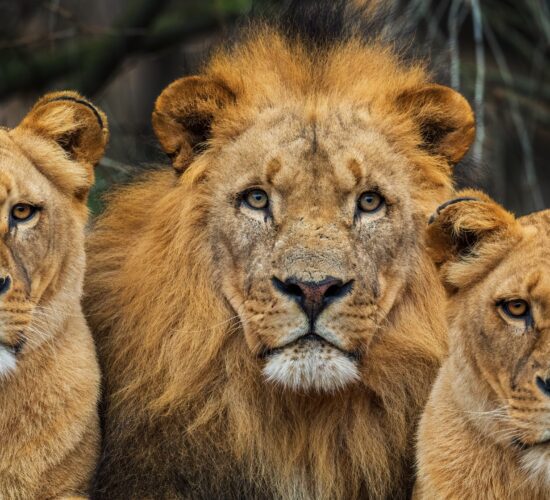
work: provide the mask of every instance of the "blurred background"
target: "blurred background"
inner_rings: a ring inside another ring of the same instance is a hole
[[[212,49],[227,39],[233,28],[249,14],[274,16],[288,4],[287,0],[0,0],[0,125],[15,126],[41,94],[51,89],[76,89],[99,105],[110,116],[111,140],[107,153],[97,170],[97,183],[89,203],[95,213],[101,210],[101,194],[112,185],[126,180],[152,163],[167,162],[153,135],[150,122],[153,103],[163,88],[174,79],[197,71]],[[442,76],[441,80],[462,92],[475,108],[478,122],[476,142],[469,155],[469,162],[477,165],[474,175],[471,167],[461,167],[456,174],[458,183],[481,186],[508,208],[520,214],[550,206],[550,77],[547,63],[550,46],[550,0],[378,0],[392,2],[392,21],[395,25],[406,24],[413,26],[417,46],[432,57],[433,70]]]

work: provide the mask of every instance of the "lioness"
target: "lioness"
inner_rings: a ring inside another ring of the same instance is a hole
[[[438,211],[429,232],[429,241],[444,282],[450,293],[451,354],[441,369],[421,422],[418,441],[418,479],[415,497],[422,499],[550,499],[550,294],[550,210],[517,219],[485,195],[475,191],[466,191]]]
[[[475,132],[473,114],[465,99],[449,88],[432,83],[422,65],[403,62],[390,45],[367,37],[358,25],[323,21],[323,12],[294,15],[284,28],[256,24],[236,46],[216,54],[201,75],[183,78],[168,86],[157,100],[153,116],[154,129],[175,170],[160,170],[113,194],[90,239],[85,307],[94,330],[105,374],[105,448],[97,483],[100,498],[399,498],[405,496],[411,481],[412,448],[417,419],[446,350],[443,291],[422,240],[428,215],[452,193],[451,168],[467,150]]]
[[[107,121],[102,112],[74,92],[51,93],[39,100],[22,122],[13,130],[0,128],[0,499],[54,498],[87,494],[99,452],[99,428],[97,412],[99,385],[99,370],[92,338],[82,312],[80,302],[84,272],[84,229],[87,219],[86,197],[93,182],[93,168],[103,153],[107,139]]]

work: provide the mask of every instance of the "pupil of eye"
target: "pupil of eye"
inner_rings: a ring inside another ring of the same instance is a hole
[[[529,308],[528,304],[524,301],[520,300],[521,301],[512,301],[508,302],[504,305],[505,311],[507,311],[509,315],[516,317],[521,317],[526,316],[529,312]]]
[[[255,209],[262,209],[266,207],[268,203],[268,197],[266,193],[261,190],[252,190],[246,194],[245,200],[247,204],[251,207]]]
[[[359,207],[362,211],[369,212],[373,212],[377,210],[381,206],[383,202],[383,198],[375,192],[367,192],[363,193],[359,199]]]
[[[29,205],[21,204],[13,207],[12,214],[15,219],[23,221],[31,217],[35,211],[34,207],[33,207]]]

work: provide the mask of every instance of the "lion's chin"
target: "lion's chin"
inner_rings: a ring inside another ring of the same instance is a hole
[[[263,369],[263,373],[268,382],[274,383],[296,391],[303,391],[334,392],[360,379],[356,361],[338,349],[323,342],[313,341],[306,341],[276,351],[267,358]]]

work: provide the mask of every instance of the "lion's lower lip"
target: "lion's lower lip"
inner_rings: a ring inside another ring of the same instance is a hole
[[[358,356],[356,353],[346,351],[340,348],[323,337],[319,335],[314,332],[310,332],[302,336],[289,343],[282,346],[270,349],[267,349],[261,352],[260,358],[266,358],[284,350],[292,347],[298,344],[309,342],[316,342],[328,345],[333,348],[337,350],[349,358],[353,360],[357,360]]]

